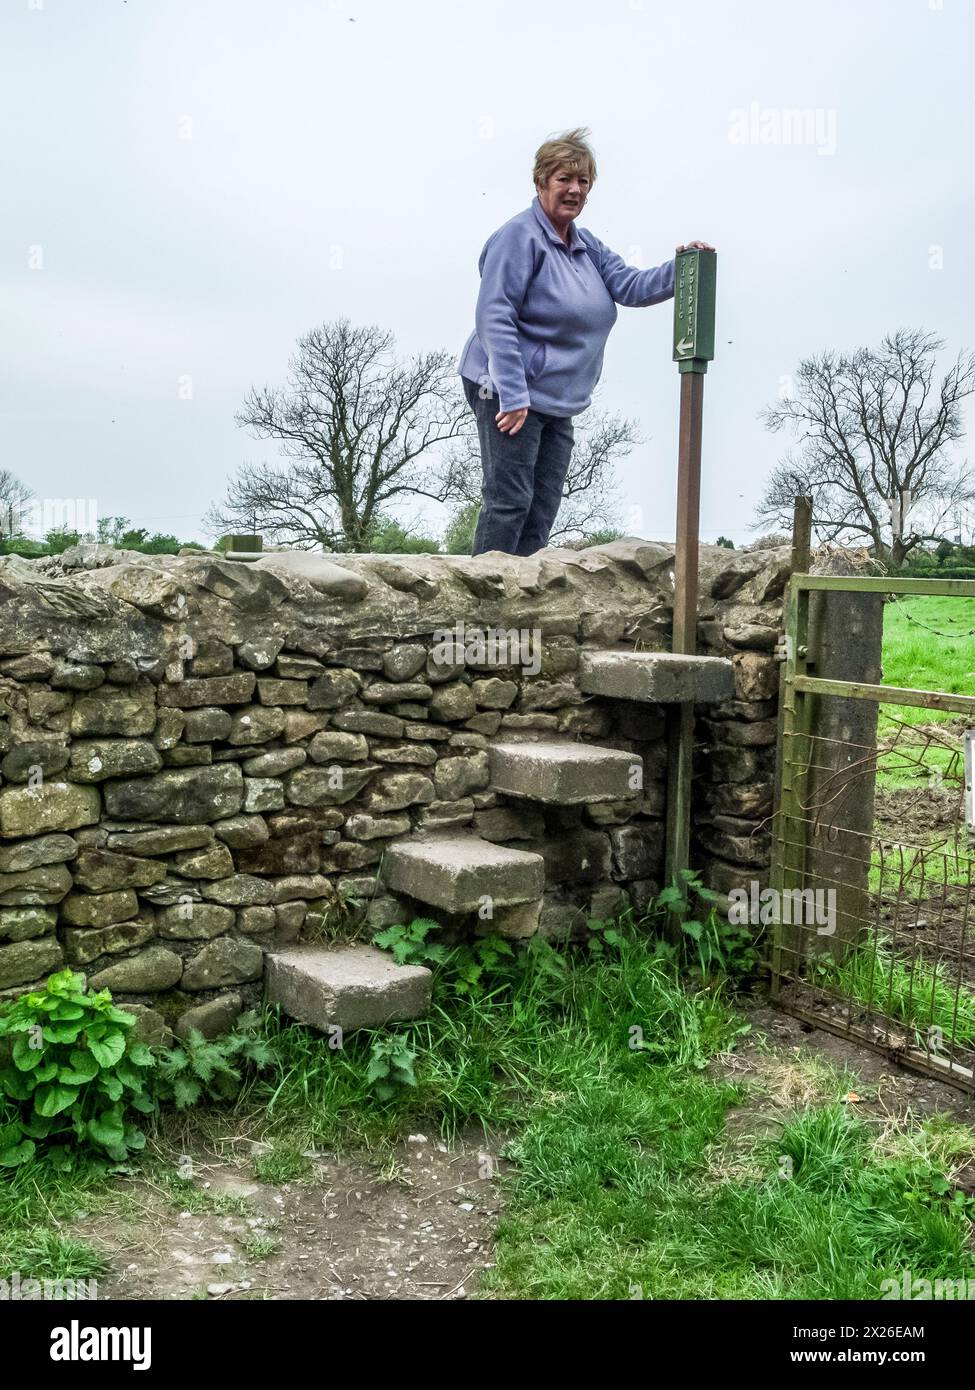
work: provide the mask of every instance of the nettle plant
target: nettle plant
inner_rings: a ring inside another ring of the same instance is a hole
[[[755,938],[746,926],[733,923],[717,913],[718,894],[707,888],[694,870],[681,869],[673,885],[662,890],[654,901],[657,911],[673,914],[681,933],[680,946],[677,953],[683,965],[701,979],[718,976],[740,984],[756,972],[760,958]]]
[[[261,1034],[261,1015],[256,1011],[249,1011],[239,1017],[233,1030],[215,1039],[208,1039],[194,1028],[181,1046],[171,1048],[157,1058],[153,1081],[154,1094],[160,1102],[183,1109],[201,1102],[216,1104],[236,1100],[244,1083],[245,1074],[249,1069],[262,1070],[274,1062],[274,1049]]]
[[[508,941],[496,934],[481,937],[469,944],[463,943],[452,946],[426,941],[430,932],[439,930],[438,924],[430,919],[417,918],[408,924],[394,925],[373,936],[373,944],[392,953],[397,964],[416,964],[441,967],[451,992],[460,996],[480,994],[487,986],[513,979],[517,969],[517,956]]]
[[[114,1006],[109,991],[89,992],[84,977],[67,970],[51,976],[43,988],[21,996],[0,1015],[0,1040],[8,1039],[0,1067],[0,1167],[15,1167],[34,1158],[40,1149],[55,1167],[68,1170],[85,1151],[117,1164],[145,1145],[145,1135],[132,1121],[132,1112],[149,1115],[157,1109],[148,1084],[155,1057],[145,1044],[130,1044],[129,1034],[136,1021],[133,1015]]]
[[[379,1099],[385,1101],[392,1099],[402,1088],[417,1086],[414,1068],[416,1055],[402,1036],[394,1036],[373,1040],[366,1075],[367,1084],[373,1087]]]

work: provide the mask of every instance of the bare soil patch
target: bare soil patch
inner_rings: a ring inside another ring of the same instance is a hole
[[[823,1063],[839,1072],[848,1072],[856,1083],[858,1100],[852,1103],[862,1107],[862,1113],[889,1117],[901,1123],[911,1114],[922,1117],[946,1111],[961,1123],[975,1127],[975,1100],[957,1088],[898,1066],[896,1060],[794,1018],[769,1005],[760,1005],[745,1014],[753,1029],[729,1057],[716,1058],[713,1064],[723,1076],[747,1078],[750,1073],[773,1087],[770,1097],[777,1101],[776,1110],[823,1102],[824,1092],[808,1064]],[[789,1085],[788,1074],[793,1066],[797,1072]],[[775,1091],[775,1076],[779,1076],[777,1097]]]
[[[497,1180],[481,1175],[492,1169],[492,1157],[473,1139],[450,1148],[428,1135],[413,1135],[376,1161],[374,1157],[314,1157],[307,1178],[274,1185],[257,1181],[253,1157],[218,1157],[202,1148],[188,1154],[193,1166],[194,1208],[202,1198],[207,1208],[188,1210],[163,1182],[140,1179],[121,1183],[119,1197],[126,1216],[111,1208],[82,1220],[74,1232],[100,1250],[111,1264],[111,1273],[99,1281],[99,1297],[132,1299],[415,1300],[463,1300],[475,1292],[483,1268],[492,1261],[492,1233],[500,1206]]]

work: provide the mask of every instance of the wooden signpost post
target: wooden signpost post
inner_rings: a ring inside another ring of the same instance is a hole
[[[716,252],[692,249],[676,255],[673,353],[680,375],[680,395],[674,607],[673,611],[672,652],[696,655],[697,635],[699,526],[704,373],[714,353],[716,271]],[[691,789],[694,714],[692,702],[684,702],[668,708],[668,778],[665,879],[669,886],[689,862]]]

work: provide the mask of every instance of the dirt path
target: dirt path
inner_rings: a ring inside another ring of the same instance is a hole
[[[425,1135],[413,1135],[381,1163],[324,1156],[312,1159],[309,1174],[295,1182],[267,1183],[256,1180],[254,1156],[229,1159],[191,1151],[192,1187],[140,1180],[124,1183],[119,1194],[126,1215],[112,1208],[81,1221],[74,1232],[99,1249],[111,1263],[111,1273],[99,1281],[99,1298],[154,1299],[357,1299],[378,1300],[463,1299],[475,1290],[481,1272],[492,1259],[492,1234],[499,1210],[496,1160],[469,1143],[450,1148]]]

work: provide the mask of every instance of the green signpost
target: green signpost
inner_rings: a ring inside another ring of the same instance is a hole
[[[681,375],[674,600],[672,642],[673,653],[695,655],[697,651],[698,570],[701,450],[703,417],[703,377],[714,354],[716,270],[716,252],[691,249],[677,254],[675,276],[673,356]],[[665,871],[667,884],[672,884],[681,869],[689,868],[691,787],[694,719],[692,702],[671,706],[668,717],[669,749]]]
[[[678,254],[676,258],[673,348],[673,359],[679,363],[679,371],[703,374],[714,354],[716,273],[716,252],[691,249]]]

